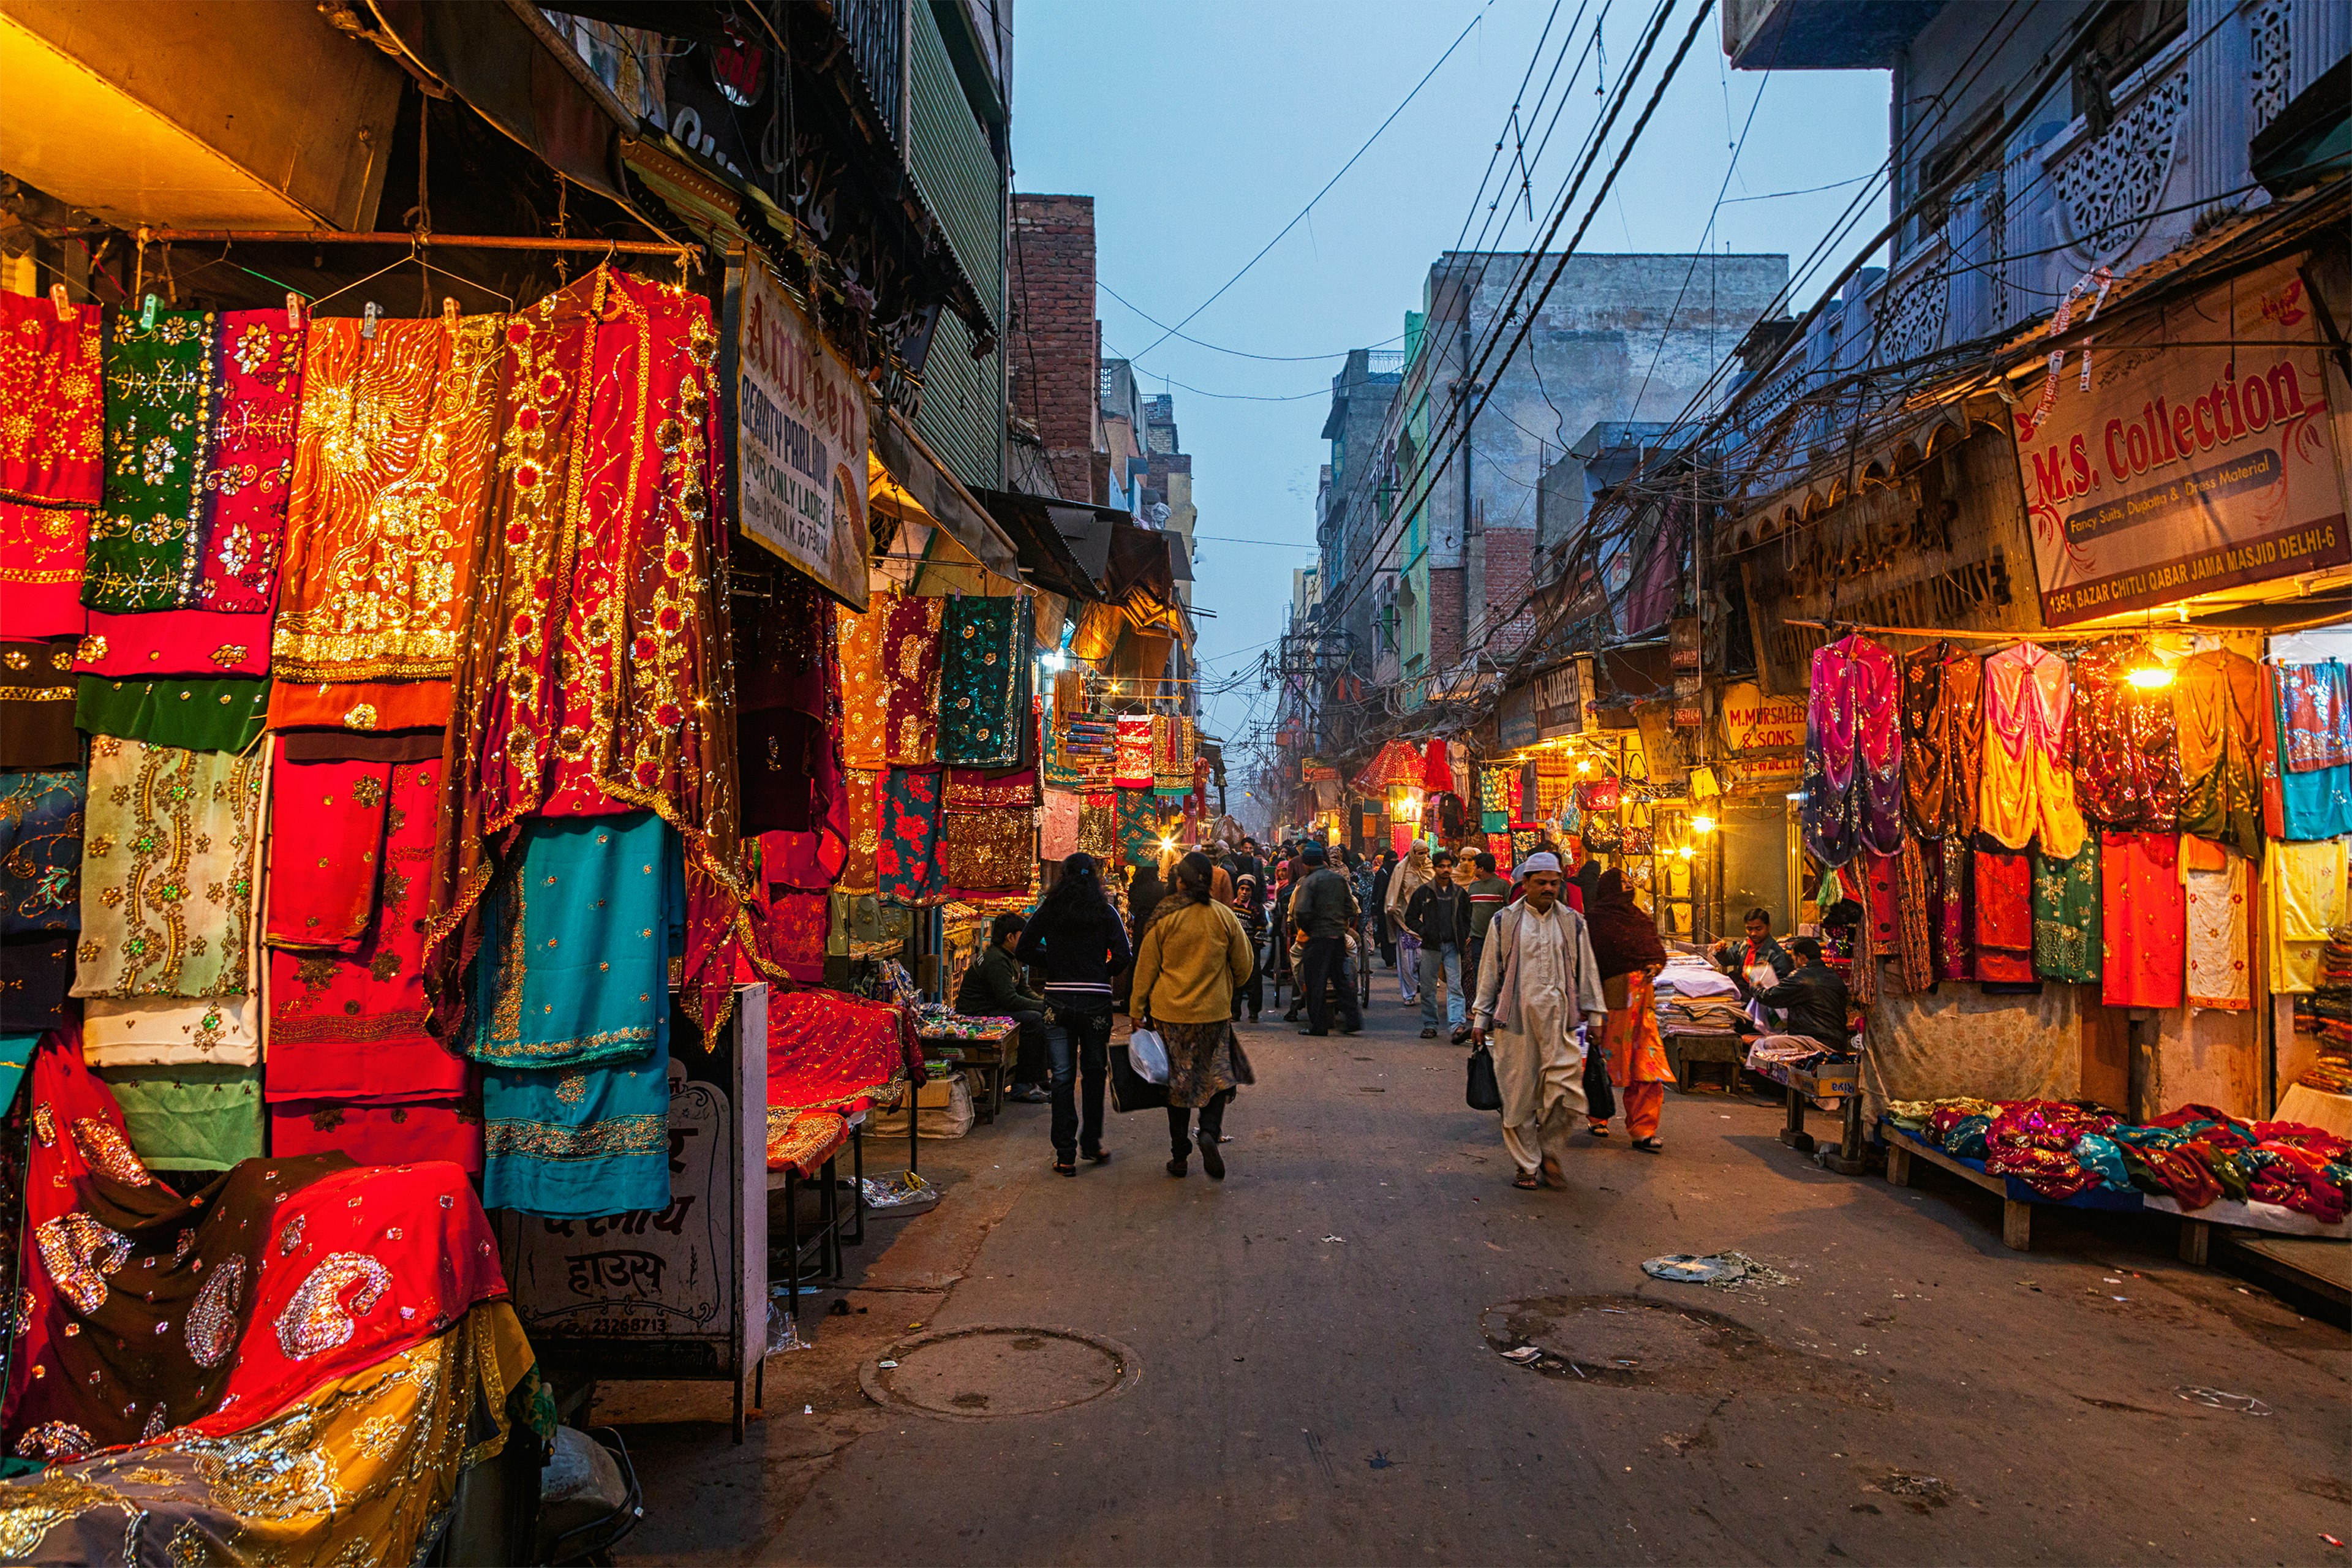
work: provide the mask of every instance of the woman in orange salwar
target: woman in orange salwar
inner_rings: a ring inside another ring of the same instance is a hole
[[[1654,1153],[1664,1149],[1658,1135],[1665,1085],[1674,1077],[1657,1025],[1653,981],[1666,957],[1653,918],[1638,905],[1622,870],[1605,872],[1587,901],[1586,918],[1608,1010],[1598,1041],[1588,1039],[1588,1049],[1600,1051],[1621,1101],[1633,1149]],[[1591,1117],[1588,1130],[1595,1138],[1608,1135],[1608,1118]]]

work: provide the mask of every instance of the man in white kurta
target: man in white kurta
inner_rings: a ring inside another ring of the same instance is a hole
[[[1520,868],[1525,897],[1494,917],[1482,957],[1472,1038],[1491,1049],[1502,1100],[1503,1138],[1517,1167],[1515,1186],[1567,1185],[1560,1157],[1571,1130],[1588,1108],[1581,1086],[1582,1058],[1574,1035],[1580,1021],[1597,1026],[1607,1009],[1583,917],[1557,900],[1563,878],[1556,857],[1538,852]]]

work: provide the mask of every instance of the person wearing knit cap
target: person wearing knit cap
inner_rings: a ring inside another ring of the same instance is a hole
[[[1501,1096],[1502,1137],[1517,1170],[1512,1184],[1522,1189],[1568,1185],[1560,1159],[1574,1122],[1587,1110],[1576,1031],[1580,1022],[1599,1026],[1607,1014],[1597,963],[1583,918],[1559,900],[1563,877],[1557,856],[1537,852],[1517,868],[1525,897],[1495,915],[1487,929],[1472,1019],[1473,1047],[1489,1047]]]

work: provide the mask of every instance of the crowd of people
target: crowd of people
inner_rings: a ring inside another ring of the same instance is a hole
[[[1056,1173],[1110,1161],[1101,1135],[1115,1013],[1157,1034],[1167,1055],[1168,1173],[1183,1178],[1195,1153],[1213,1181],[1224,1178],[1225,1110],[1255,1074],[1234,1025],[1260,1022],[1268,982],[1292,994],[1284,1019],[1310,1037],[1361,1032],[1374,961],[1395,974],[1400,1005],[1419,1010],[1421,1037],[1488,1053],[1499,1092],[1503,1139],[1521,1189],[1567,1185],[1560,1155],[1574,1126],[1604,1140],[1621,1112],[1633,1149],[1659,1154],[1664,1085],[1674,1077],[1659,1027],[1655,983],[1668,958],[1655,922],[1623,873],[1588,859],[1570,875],[1548,840],[1506,874],[1492,853],[1425,844],[1369,857],[1309,837],[1262,847],[1248,837],[1139,865],[1116,891],[1092,855],[1070,855],[1034,913],[997,915],[987,947],[967,970],[956,1003],[961,1013],[1014,1017],[1021,1028],[1009,1099],[1051,1105],[1050,1133]],[[1851,1004],[1814,939],[1775,940],[1769,913],[1758,908],[1745,918],[1746,941],[1717,944],[1710,955],[1748,1002],[1766,1046],[1844,1047]]]

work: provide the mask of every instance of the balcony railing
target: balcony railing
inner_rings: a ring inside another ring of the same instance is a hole
[[[903,152],[905,147],[906,22],[908,0],[833,0],[833,17],[873,101],[890,142]]]

